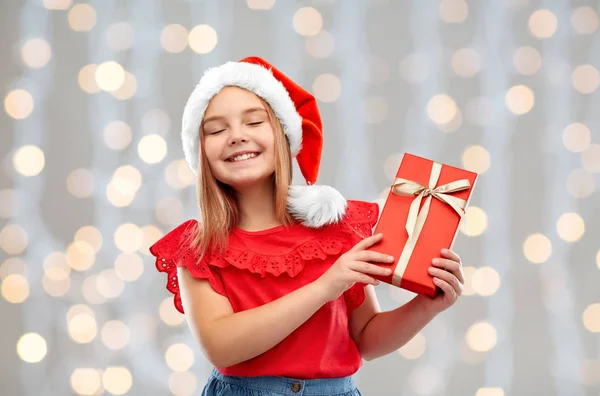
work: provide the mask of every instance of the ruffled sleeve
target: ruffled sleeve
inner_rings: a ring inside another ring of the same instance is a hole
[[[152,245],[149,249],[152,255],[156,257],[156,267],[159,272],[164,272],[167,276],[167,282],[166,287],[174,296],[174,305],[179,312],[184,313],[180,293],[177,271],[177,267],[186,267],[192,276],[201,279],[207,279],[214,290],[221,295],[227,296],[227,294],[218,268],[208,264],[209,259],[205,256],[202,260],[199,260],[197,255],[189,245],[188,239],[192,232],[196,232],[197,224],[196,220],[188,220],[172,230]]]
[[[372,235],[374,227],[378,220],[379,212],[379,208],[378,204],[364,201],[353,201],[349,200],[344,220],[345,224],[353,229],[354,233],[358,236],[358,240],[366,238]],[[344,293],[344,298],[346,303],[348,315],[349,316],[355,308],[359,307],[365,301],[365,294],[364,287],[368,284],[362,283],[357,283]]]

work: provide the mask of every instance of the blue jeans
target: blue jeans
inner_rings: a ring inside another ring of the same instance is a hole
[[[202,393],[202,396],[306,396],[362,396],[360,392],[356,387],[352,377],[303,380],[285,377],[264,376],[262,377],[247,377],[225,376],[214,368]]]

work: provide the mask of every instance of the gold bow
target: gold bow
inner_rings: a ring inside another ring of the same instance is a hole
[[[401,253],[392,278],[392,284],[400,287],[401,281],[419,236],[424,225],[429,212],[432,197],[448,204],[458,213],[462,220],[465,220],[464,212],[466,201],[450,195],[449,194],[459,191],[465,190],[471,187],[469,180],[463,179],[445,184],[441,186],[435,187],[439,179],[442,167],[442,164],[434,162],[430,176],[429,187],[424,186],[416,182],[401,178],[397,178],[392,186],[392,192],[397,195],[410,196],[418,195],[411,204],[407,220],[405,226],[409,237]],[[422,209],[419,210],[423,197],[427,197]],[[465,221],[465,225],[468,233],[468,227]]]
[[[418,238],[420,233],[425,223],[430,207],[432,197],[448,204],[464,221],[464,210],[466,205],[466,201],[450,195],[449,194],[468,189],[471,187],[469,180],[463,179],[455,181],[436,187],[442,168],[442,164],[434,162],[430,176],[429,187],[424,186],[414,181],[401,178],[397,178],[392,186],[392,192],[397,195],[410,196],[417,195],[411,204],[406,224],[405,226],[410,240]],[[420,211],[419,209],[423,198],[427,199]]]

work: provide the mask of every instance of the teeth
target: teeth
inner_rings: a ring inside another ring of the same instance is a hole
[[[257,154],[255,153],[248,153],[238,156],[235,157],[230,160],[234,162],[241,161],[256,157]]]

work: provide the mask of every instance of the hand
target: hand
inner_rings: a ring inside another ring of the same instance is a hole
[[[432,262],[433,266],[429,268],[429,272],[433,277],[434,284],[442,291],[437,293],[435,297],[423,296],[422,299],[428,309],[435,314],[442,312],[454,304],[463,291],[465,282],[461,259],[456,253],[450,250],[442,249],[442,258],[435,258]]]
[[[380,282],[367,274],[372,274],[386,276],[391,275],[391,269],[378,266],[370,263],[377,262],[388,264],[392,264],[395,259],[391,256],[377,252],[365,250],[378,242],[382,239],[382,234],[377,234],[364,239],[359,242],[347,252],[339,257],[337,261],[319,278],[315,282],[319,284],[324,291],[328,301],[332,301],[336,299],[357,282],[374,285],[378,285]]]

